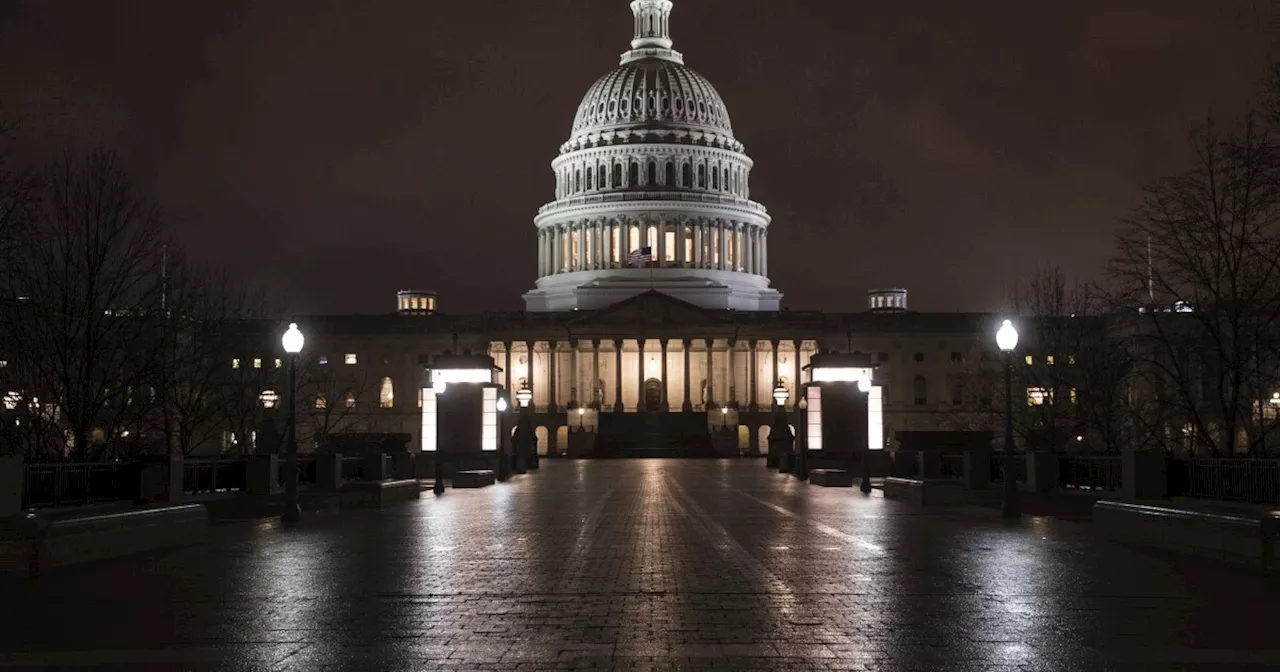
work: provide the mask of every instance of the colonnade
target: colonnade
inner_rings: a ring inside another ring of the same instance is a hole
[[[653,218],[599,218],[560,223],[543,227],[538,231],[539,277],[582,271],[627,268],[629,252],[646,247],[651,247],[652,266],[660,268],[697,268],[740,272],[768,276],[767,228],[746,222],[722,219],[696,218],[661,219]]]
[[[797,399],[795,386],[817,346],[811,341],[789,340],[679,339],[637,339],[559,340],[492,343],[490,351],[503,371],[498,381],[513,391],[528,383],[534,393],[534,405],[540,408],[593,407],[603,411],[664,410],[709,410],[725,405],[750,409],[767,409],[773,406],[772,391],[780,380],[789,390],[789,406]]]

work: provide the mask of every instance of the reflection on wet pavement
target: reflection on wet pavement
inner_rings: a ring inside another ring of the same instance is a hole
[[[1234,670],[1280,668],[1280,639],[1273,634],[1280,584],[1257,573],[1096,541],[1088,524],[1031,518],[1009,527],[987,509],[917,510],[856,491],[811,487],[765,470],[760,462],[673,461],[551,462],[540,473],[484,490],[454,491],[388,510],[313,517],[294,530],[268,523],[219,527],[210,545],[55,571],[34,582],[0,582],[9,623],[0,633],[0,668],[104,666],[96,669],[351,669],[605,669]]]

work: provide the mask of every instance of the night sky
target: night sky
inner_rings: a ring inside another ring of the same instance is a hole
[[[554,195],[549,163],[565,140],[581,97],[628,46],[632,24],[626,0],[148,0],[0,0],[0,110],[19,126],[20,156],[34,158],[97,145],[115,148],[199,258],[270,287],[292,311],[387,312],[398,288],[435,289],[446,312],[519,309],[535,278],[534,213]],[[1097,278],[1116,221],[1140,201],[1143,183],[1184,166],[1186,131],[1211,113],[1231,118],[1244,108],[1280,44],[1280,4],[1264,0],[1008,2],[803,0],[677,0],[671,26],[676,48],[717,87],[728,105],[736,134],[756,162],[751,192],[774,216],[770,245],[771,276],[791,309],[862,310],[869,286],[906,285],[917,310],[999,309],[1018,277],[1050,262],[1081,278]]]

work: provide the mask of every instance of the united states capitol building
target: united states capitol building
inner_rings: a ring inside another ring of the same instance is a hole
[[[994,317],[974,314],[909,312],[906,289],[869,290],[865,313],[789,312],[769,277],[769,240],[787,233],[787,222],[773,222],[765,206],[751,199],[752,158],[734,132],[728,107],[709,80],[688,66],[671,41],[671,0],[631,1],[635,33],[619,64],[591,85],[576,110],[569,136],[550,165],[555,179],[554,198],[536,212],[530,244],[539,275],[525,296],[523,313],[471,313],[428,291],[400,291],[393,314],[298,318],[308,336],[307,367],[325,367],[343,399],[316,398],[317,413],[339,405],[349,412],[348,431],[408,433],[420,449],[425,367],[440,353],[489,354],[498,369],[493,380],[511,390],[531,388],[541,454],[563,454],[571,431],[592,432],[603,455],[642,454],[656,447],[695,447],[714,431],[737,434],[735,450],[748,455],[764,447],[773,413],[773,390],[780,385],[788,390],[790,408],[812,357],[819,352],[864,352],[876,368],[881,434],[887,447],[899,431],[953,430],[956,413],[979,402],[962,383],[995,359]]]

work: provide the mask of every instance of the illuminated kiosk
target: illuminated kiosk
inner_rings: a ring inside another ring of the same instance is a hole
[[[432,462],[441,466],[446,477],[460,470],[490,469],[496,473],[500,471],[500,449],[505,439],[502,429],[505,397],[502,386],[493,382],[497,373],[501,372],[491,357],[480,355],[459,355],[445,354],[436,356],[426,368],[426,381],[422,391],[422,449],[425,454],[434,454]]]
[[[798,462],[794,470],[799,478],[805,478],[809,470],[814,468],[843,469],[855,474],[863,474],[864,456],[872,460],[866,464],[874,475],[882,475],[883,433],[883,389],[877,383],[870,353],[841,354],[827,353],[814,355],[806,368],[810,373],[810,382],[803,386],[801,404],[801,426],[797,440]]]

